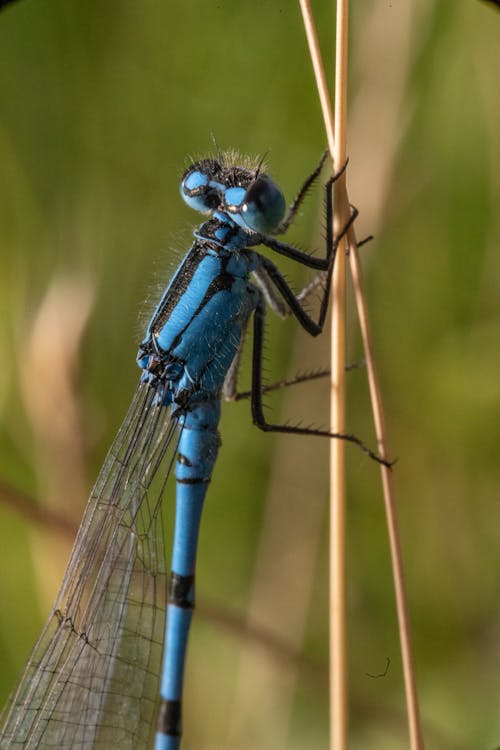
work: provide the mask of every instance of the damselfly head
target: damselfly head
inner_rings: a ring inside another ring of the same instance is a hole
[[[181,196],[189,206],[202,213],[211,214],[217,212],[225,214],[229,219],[242,228],[257,233],[271,233],[277,229],[284,215],[286,206],[284,196],[278,187],[266,173],[261,172],[262,161],[254,169],[225,163],[222,159],[203,159],[191,165],[183,175],[180,186]]]

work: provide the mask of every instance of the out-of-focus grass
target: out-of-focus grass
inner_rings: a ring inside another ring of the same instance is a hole
[[[318,159],[325,142],[298,10],[293,3],[124,3],[22,0],[0,13],[0,331],[1,479],[32,496],[40,505],[79,521],[83,501],[137,382],[135,348],[141,334],[140,309],[150,306],[189,243],[189,229],[198,219],[179,201],[177,183],[187,157],[212,149],[211,133],[220,145],[268,155],[271,168],[289,198]],[[375,230],[377,240],[363,250],[372,320],[396,466],[402,532],[424,725],[430,748],[493,748],[499,741],[498,553],[499,245],[500,104],[497,79],[500,12],[475,0],[427,0],[410,4],[371,3],[353,7],[350,196],[360,210],[359,235]],[[203,521],[198,592],[213,611],[247,612],[291,648],[287,658],[277,645],[256,645],[256,636],[199,613],[190,650],[186,702],[186,748],[306,748],[327,746],[326,648],[326,447],[312,440],[274,439],[251,428],[247,404],[225,407],[222,428],[223,446]],[[377,468],[351,448],[349,452],[349,646],[353,747],[400,748],[407,747],[392,590]],[[23,516],[1,506],[0,694],[6,698],[48,611],[69,549],[59,533],[38,528]],[[268,344],[270,375],[327,363],[326,342],[292,341],[296,323],[271,323]],[[364,439],[372,436],[364,372],[350,373],[349,424]],[[274,401],[276,415],[309,419],[311,402],[322,397],[323,389],[303,386]],[[320,245],[319,197],[311,200],[291,238],[307,248]],[[315,10],[325,53],[331,41],[332,8],[317,2]],[[353,315],[349,348],[352,360],[361,355]],[[386,656],[392,660],[386,677],[367,677],[384,671]],[[327,421],[320,405],[311,419]]]

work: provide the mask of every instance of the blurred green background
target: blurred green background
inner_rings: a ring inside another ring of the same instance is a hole
[[[133,360],[148,311],[190,242],[190,228],[200,220],[178,198],[178,181],[188,158],[213,150],[212,133],[221,147],[267,155],[269,167],[290,200],[323,151],[325,139],[298,6],[291,2],[119,2],[111,0],[21,0],[0,13],[0,415],[0,700],[7,699],[52,603],[87,495],[139,377]],[[395,473],[426,746],[440,750],[494,749],[500,742],[500,547],[499,543],[500,101],[498,75],[500,12],[480,0],[416,0],[406,3],[369,1],[354,4],[351,21],[349,193],[360,212],[356,233],[377,235],[362,253],[392,450],[399,458]],[[199,607],[189,652],[185,716],[185,750],[293,750],[328,747],[327,648],[327,445],[320,441],[263,435],[252,427],[247,403],[224,407],[221,452],[203,521],[198,580]],[[351,747],[389,750],[408,747],[393,595],[378,468],[355,448],[348,448],[348,503],[349,651]],[[267,346],[269,379],[328,363],[328,335],[311,344],[293,321],[271,321]],[[326,390],[318,384],[293,388],[269,401],[275,417],[327,423]],[[349,374],[348,427],[374,445],[364,369]],[[311,196],[289,238],[304,248],[320,248],[322,240],[321,190]],[[315,1],[313,7],[331,80],[334,11],[331,3]],[[363,357],[353,309],[349,318],[349,360]],[[299,269],[286,268],[297,287],[308,279]]]

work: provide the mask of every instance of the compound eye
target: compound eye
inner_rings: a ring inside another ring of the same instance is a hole
[[[186,204],[191,208],[203,214],[211,213],[218,208],[220,201],[220,197],[217,191],[208,187],[203,193],[199,193],[194,195],[190,195],[184,191],[181,186],[181,195]]]
[[[247,226],[254,231],[262,233],[271,232],[277,229],[285,214],[286,206],[284,197],[277,185],[266,175],[260,175],[250,186],[246,193],[245,200],[241,208],[241,212],[244,220]]]
[[[252,182],[247,191],[246,196],[246,203],[248,204],[253,203],[260,208],[263,208],[268,201],[271,192],[270,188],[275,187],[271,180],[264,175],[260,175],[257,179]]]

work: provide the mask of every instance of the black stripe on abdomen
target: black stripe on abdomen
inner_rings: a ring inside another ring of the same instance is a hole
[[[178,700],[167,700],[162,698],[160,703],[158,716],[157,729],[158,732],[166,735],[181,737],[181,702]]]
[[[192,600],[192,592],[194,584],[194,575],[183,576],[172,571],[170,575],[168,594],[168,603],[183,609],[194,609],[194,604]]]

